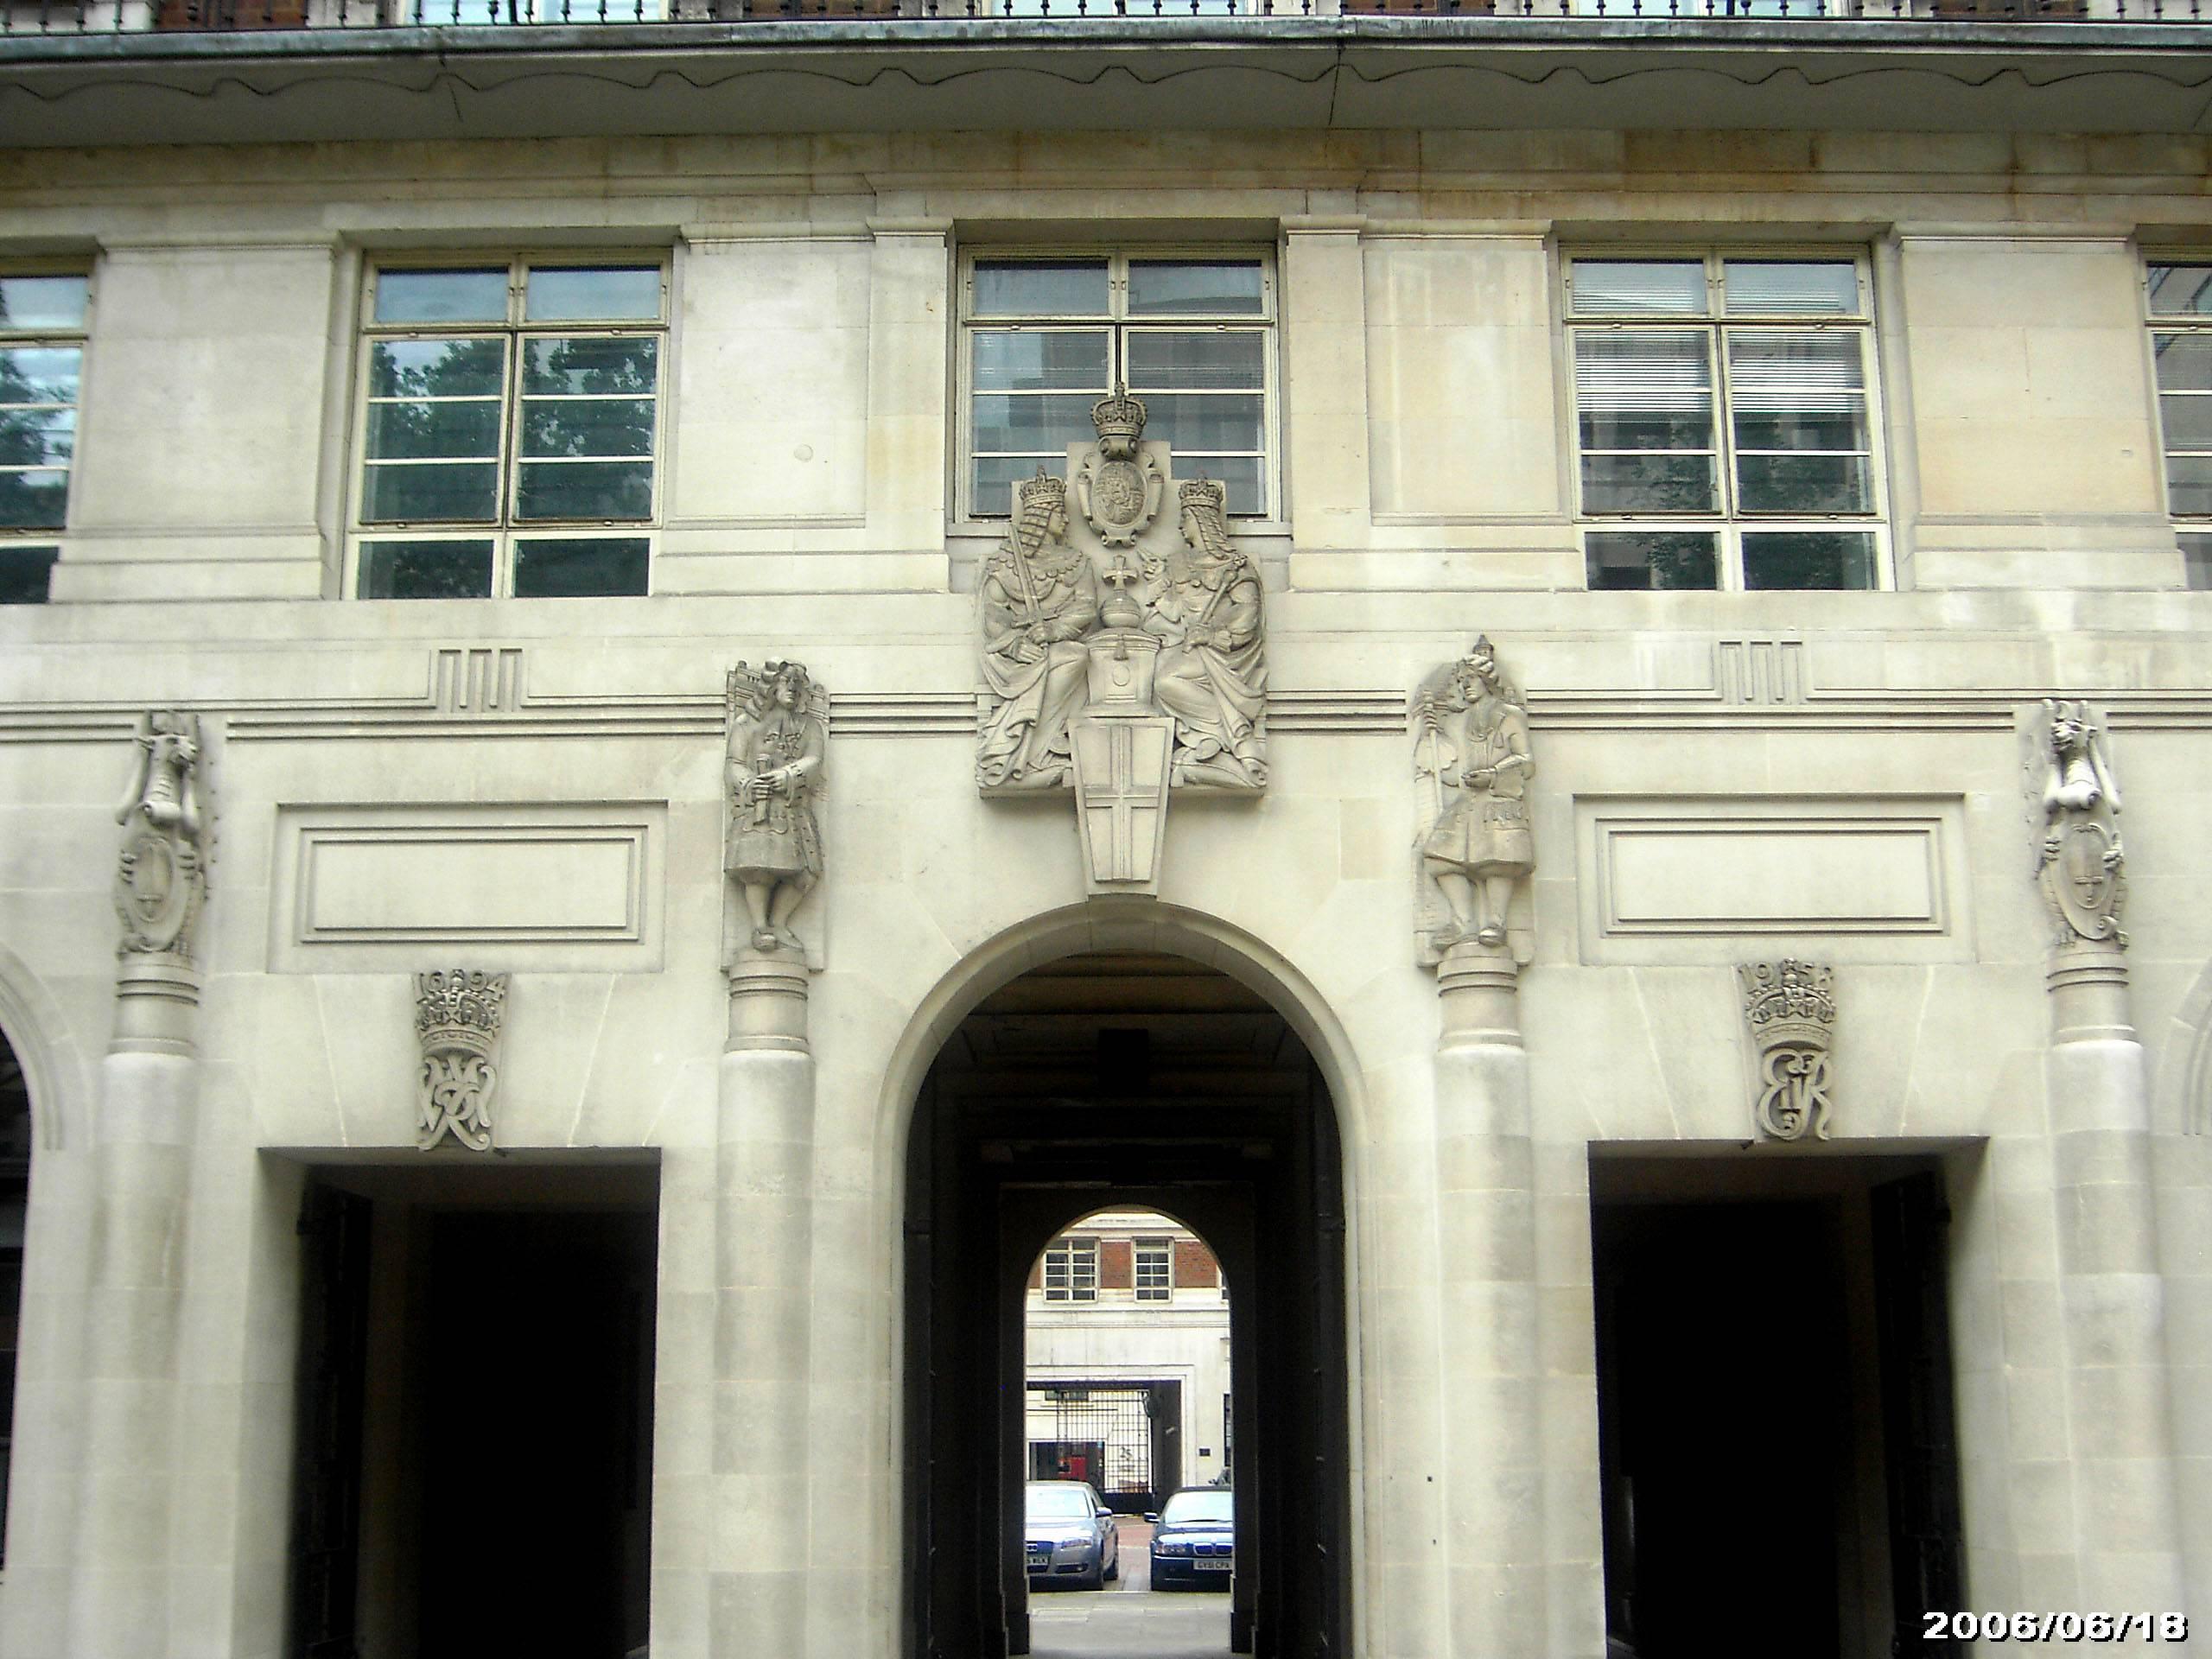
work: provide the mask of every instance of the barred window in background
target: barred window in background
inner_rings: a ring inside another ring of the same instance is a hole
[[[1064,474],[1067,445],[1095,440],[1090,407],[1120,384],[1147,405],[1145,439],[1170,442],[1179,476],[1206,475],[1226,484],[1230,513],[1265,517],[1275,509],[1273,453],[1274,315],[1272,264],[1262,256],[1146,255],[973,256],[963,283],[965,409],[963,511],[969,517],[1007,517],[1014,484],[1038,473]]]
[[[1134,1299],[1139,1302],[1166,1302],[1173,1299],[1173,1242],[1164,1239],[1140,1239],[1134,1243]]]
[[[660,384],[667,330],[665,270],[660,262],[514,261],[493,264],[378,267],[369,283],[361,343],[360,460],[355,508],[356,596],[366,598],[604,596],[646,593],[657,501]]]
[[[2169,510],[2176,520],[2177,542],[2183,555],[2186,586],[2212,590],[2212,263],[2150,264],[2145,285],[2152,332]]]
[[[82,272],[25,272],[0,275],[0,604],[44,603],[60,547],[54,537],[66,524],[89,311],[91,279]]]
[[[1706,256],[1692,257],[1574,257],[1567,263],[1567,326],[1575,383],[1579,504],[1591,588],[1871,588],[1885,584],[1887,530],[1877,441],[1871,297],[1864,260],[1851,257],[1787,258]]]
[[[1044,1299],[1048,1302],[1092,1302],[1097,1300],[1098,1274],[1098,1241],[1091,1237],[1062,1236],[1047,1248],[1044,1259]]]

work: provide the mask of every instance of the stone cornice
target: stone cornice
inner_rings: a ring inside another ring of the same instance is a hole
[[[1425,16],[844,20],[0,35],[0,143],[22,145],[544,137],[574,134],[1052,129],[1678,128],[1691,110],[1700,128],[2062,132],[2200,132],[2212,74],[2205,24],[2136,22]]]

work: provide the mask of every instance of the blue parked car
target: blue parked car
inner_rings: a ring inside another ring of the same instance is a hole
[[[1234,1498],[1228,1488],[1192,1488],[1175,1493],[1158,1517],[1150,1547],[1151,1585],[1155,1590],[1179,1587],[1228,1590],[1234,1568]]]

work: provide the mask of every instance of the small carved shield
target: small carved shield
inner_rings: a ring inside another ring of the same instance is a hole
[[[2117,877],[2110,855],[2116,842],[2104,823],[2092,819],[2078,821],[2064,828],[2050,884],[2050,893],[2076,931],[2091,939],[2103,937],[2112,925]]]
[[[150,928],[163,918],[177,880],[174,854],[166,840],[151,835],[138,837],[130,850],[126,883],[130,911],[143,928]]]
[[[1147,493],[1143,478],[1134,461],[1110,459],[1099,464],[1093,480],[1093,508],[1102,528],[1127,529],[1138,524],[1144,516]]]

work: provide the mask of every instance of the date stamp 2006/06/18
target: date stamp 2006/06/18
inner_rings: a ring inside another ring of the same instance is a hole
[[[1929,1611],[1923,1613],[1923,1641],[1968,1640],[2030,1643],[2116,1643],[2123,1641],[2183,1642],[2189,1637],[2189,1617],[2182,1612],[2016,1612]]]

